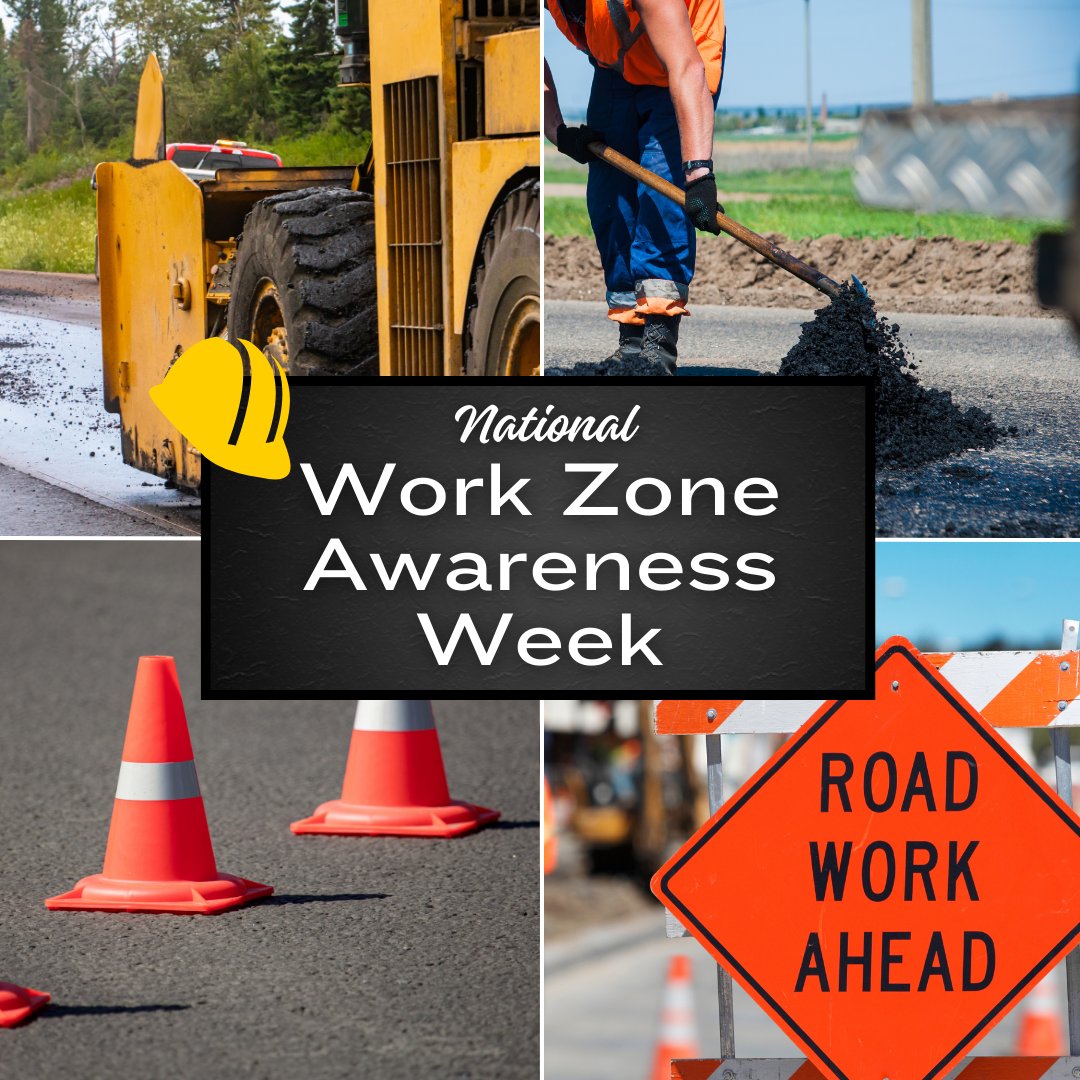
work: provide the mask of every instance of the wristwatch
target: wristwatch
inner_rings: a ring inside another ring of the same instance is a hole
[[[684,174],[689,173],[700,168],[706,168],[709,172],[713,171],[713,161],[710,159],[703,159],[699,160],[690,160],[682,162],[682,167]]]

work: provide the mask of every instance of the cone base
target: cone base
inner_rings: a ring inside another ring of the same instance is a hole
[[[51,994],[5,982],[0,982],[0,1028],[10,1028],[25,1022],[49,1003],[51,999]]]
[[[51,910],[154,912],[185,914],[213,914],[241,906],[272,895],[273,887],[230,875],[221,875],[212,881],[127,881],[108,878],[101,873],[82,879],[71,891],[45,900],[45,906]]]
[[[289,827],[294,834],[368,835],[420,836],[449,838],[474,831],[497,820],[501,812],[459,801],[436,807],[370,806],[346,803],[341,800],[334,800],[320,805],[311,817],[292,823]]]

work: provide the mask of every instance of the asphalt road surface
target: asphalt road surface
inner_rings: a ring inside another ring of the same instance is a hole
[[[105,412],[102,404],[100,318],[96,282],[84,275],[0,271],[0,531],[5,535],[150,535],[197,534],[200,526],[199,500],[166,487],[161,479],[125,465],[121,459],[119,418]]]
[[[352,702],[201,702],[198,622],[200,544],[194,542],[38,541],[0,543],[0,617],[5,645],[0,655],[0,812],[6,841],[0,867],[0,978],[49,991],[55,1003],[27,1026],[0,1032],[0,1077],[163,1078],[511,1077],[535,1079],[538,1071],[539,904],[538,719],[536,702],[435,702],[451,795],[502,810],[502,824],[456,840],[292,836],[287,825],[339,794],[352,720]],[[140,652],[176,655],[219,869],[276,886],[272,899],[216,916],[47,912],[42,901],[101,868],[136,660]]]
[[[694,1007],[700,1057],[720,1057],[716,967],[704,949],[691,939],[667,939],[658,903],[656,915],[589,931],[548,946],[545,959],[545,1080],[624,1080],[648,1076],[658,1032],[665,976],[670,958],[679,954],[691,957]],[[800,1050],[736,983],[734,990],[736,1053],[739,1058],[802,1057]],[[1015,1053],[1019,1007],[1007,1016],[972,1052],[982,1055],[1001,1055]],[[1063,964],[1056,973],[1059,1011],[1064,1024],[1065,1002]]]
[[[173,530],[150,519],[134,518],[128,514],[19,470],[0,464],[0,531],[5,536],[171,536]]]
[[[990,452],[972,451],[917,469],[887,470],[878,474],[877,531],[881,536],[1080,536],[1080,346],[1063,319],[905,314],[898,320],[922,382],[951,392],[958,405],[984,407],[1003,428],[1014,424],[1020,432]],[[680,334],[681,375],[749,374],[777,370],[780,361],[797,339],[806,314],[797,310],[700,306],[683,323]],[[601,305],[584,302],[547,302],[545,320],[545,362],[562,365],[599,360],[611,353],[618,338]]]

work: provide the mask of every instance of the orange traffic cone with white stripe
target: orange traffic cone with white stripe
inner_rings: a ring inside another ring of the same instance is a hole
[[[47,993],[22,987],[12,983],[0,982],[0,1028],[11,1028],[23,1023],[47,1005],[52,997]]]
[[[1056,972],[1052,969],[1027,996],[1020,1007],[1020,1025],[1017,1040],[1016,1055],[1021,1056],[1036,1056],[1059,1057],[1067,1053],[1064,1029],[1058,1005]]]
[[[670,1080],[672,1059],[698,1058],[699,1051],[693,1000],[691,962],[689,956],[677,955],[670,960],[664,992],[659,1033],[651,1073],[651,1080]]]
[[[272,894],[272,887],[218,872],[194,762],[191,743],[173,657],[151,656],[139,660],[104,863],[103,872],[82,879],[71,891],[44,901],[48,909],[214,914]]]
[[[358,702],[341,798],[321,804],[311,817],[292,823],[291,830],[295,834],[384,835],[450,837],[468,833],[498,819],[500,812],[450,798],[430,700],[363,700]]]

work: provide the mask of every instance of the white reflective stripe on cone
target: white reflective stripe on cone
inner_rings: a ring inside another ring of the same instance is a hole
[[[194,761],[151,763],[122,761],[117,785],[116,798],[134,801],[152,801],[196,798],[201,794]]]
[[[424,700],[358,700],[353,730],[402,732],[433,729],[435,725],[430,701]]]

